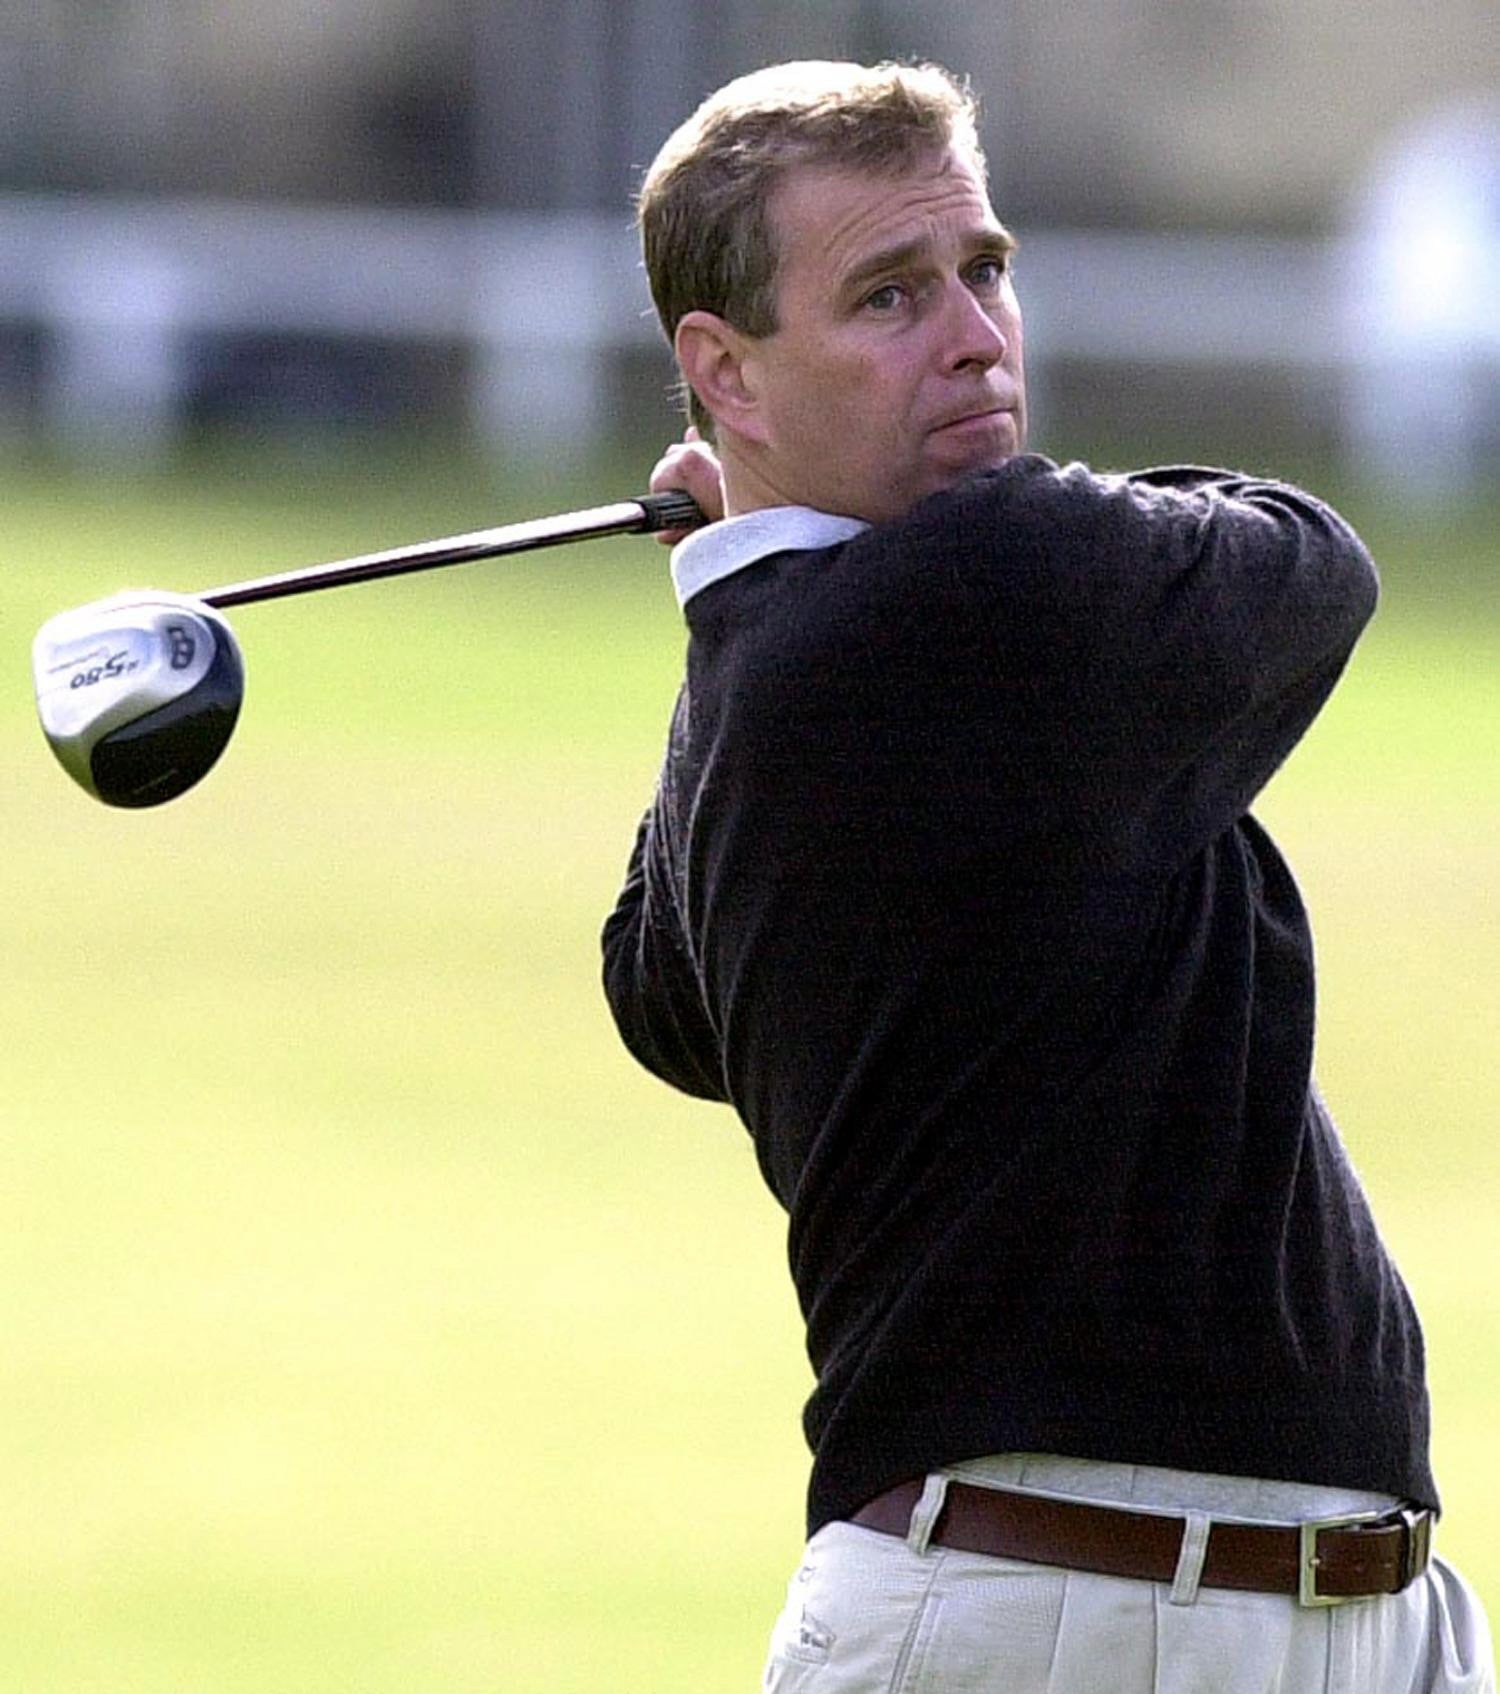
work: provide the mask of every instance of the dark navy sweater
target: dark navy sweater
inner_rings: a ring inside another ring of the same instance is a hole
[[[1327,699],[1376,600],[1376,574],[1361,542],[1326,506],[1287,486],[1189,467],[1111,478],[1026,455],[837,545],[764,557],[705,586],[686,603],[691,642],[664,768],[604,939],[606,992],[625,1043],[642,1063],[680,1090],[732,1104],[750,1131],[765,1178],[789,1214],[789,1255],[817,1381],[804,1418],[813,1458],[809,1532],[898,1481],[982,1453],[1036,1451],[1381,1491],[1434,1504],[1421,1330],[1312,1078],[1315,973],[1307,919],[1291,873],[1247,809]]]

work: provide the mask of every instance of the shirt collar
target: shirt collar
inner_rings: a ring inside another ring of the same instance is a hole
[[[800,506],[762,508],[722,520],[695,531],[674,547],[670,563],[679,606],[708,586],[761,559],[777,553],[820,549],[846,541],[870,527],[865,521]]]

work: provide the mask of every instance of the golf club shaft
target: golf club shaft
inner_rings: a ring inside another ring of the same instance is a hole
[[[689,495],[675,491],[638,497],[608,505],[453,536],[231,584],[195,595],[211,607],[224,608],[603,536],[696,527],[705,519]]]

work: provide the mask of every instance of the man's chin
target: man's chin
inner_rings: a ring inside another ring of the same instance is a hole
[[[1021,451],[1022,434],[1017,418],[1010,412],[996,412],[965,419],[932,432],[928,439],[934,468],[951,483],[981,471],[997,468]]]

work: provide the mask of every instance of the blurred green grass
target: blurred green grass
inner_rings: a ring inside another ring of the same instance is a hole
[[[597,932],[654,775],[683,643],[661,552],[646,540],[607,542],[240,611],[250,686],[236,741],[203,787],[157,813],[108,813],[70,787],[35,730],[27,647],[44,615],[129,583],[192,587],[632,493],[650,457],[512,476],[461,456],[343,460],[221,456],[163,477],[88,481],[44,465],[6,472],[0,743],[11,821],[0,915],[6,1144],[0,1246],[9,1351],[0,1404],[0,1684],[38,1694],[315,1694],[728,1690],[754,1686],[766,1633],[800,1543],[804,1361],[776,1211],[729,1114],[678,1098],[635,1069],[616,1044],[597,990]],[[1386,605],[1339,694],[1260,808],[1298,869],[1315,917],[1323,973],[1320,1076],[1429,1327],[1446,1551],[1500,1608],[1500,1563],[1487,1528],[1500,1508],[1500,1144],[1494,1134],[1499,621],[1493,610],[1499,515],[1444,521],[1352,505],[1386,570]]]

